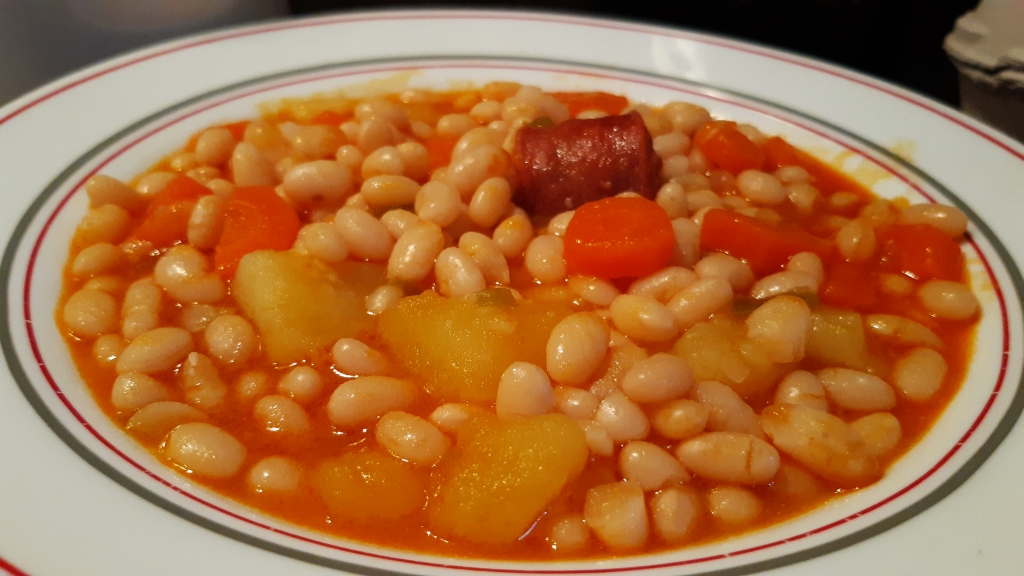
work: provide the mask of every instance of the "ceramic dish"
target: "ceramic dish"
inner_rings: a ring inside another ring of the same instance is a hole
[[[1023,207],[1017,191],[1024,178],[1024,149],[953,111],[889,85],[821,63],[715,37],[616,22],[524,13],[440,12],[386,12],[287,21],[190,38],[109,61],[47,86],[0,109],[0,172],[5,178],[0,227],[9,240],[0,271],[4,288],[2,346],[10,374],[0,379],[0,572],[41,574],[322,573],[338,570],[367,574],[538,573],[743,574],[774,569],[784,573],[1014,573],[1023,568],[1017,545],[1024,534],[1024,498],[1010,496],[1024,467],[1011,453],[1024,445],[1024,433],[1014,427],[1022,410],[1022,279],[1016,263],[1024,256],[1024,232],[1015,225]],[[83,386],[52,319],[71,233],[87,206],[82,182],[100,171],[126,180],[180,145],[202,126],[255,116],[260,102],[333,90],[392,91],[408,86],[436,89],[509,79],[556,90],[604,90],[654,104],[687,99],[707,107],[714,115],[751,123],[767,133],[777,134],[847,172],[881,196],[953,204],[972,216],[966,250],[972,285],[984,307],[974,355],[965,384],[927,436],[876,483],[793,520],[735,538],[663,554],[585,562],[514,563],[434,557],[339,540],[269,518],[215,494],[173,472],[132,441],[103,415]]]

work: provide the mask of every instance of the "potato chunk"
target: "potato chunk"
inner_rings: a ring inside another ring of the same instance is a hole
[[[369,325],[362,297],[331,269],[314,258],[293,252],[257,251],[244,256],[239,264],[232,286],[233,294],[248,317],[252,319],[259,331],[264,350],[270,360],[280,364],[287,364],[304,359],[330,348],[339,338],[355,336]]]
[[[859,313],[822,307],[814,311],[811,317],[811,327],[806,346],[806,358],[830,366],[837,365],[858,370],[866,370],[870,365],[870,358],[866,342],[862,319]]]
[[[372,450],[346,454],[342,456],[325,460],[312,472],[311,483],[315,491],[324,501],[332,513],[341,517],[362,522],[397,519],[421,509],[426,499],[426,477],[411,466],[377,450]]]
[[[720,382],[733,388],[739,395],[744,397],[764,391],[778,381],[788,370],[788,364],[778,364],[771,361],[766,352],[758,343],[747,338],[745,326],[738,320],[725,316],[717,316],[708,321],[699,323],[688,330],[676,343],[672,351],[688,362],[694,373],[694,381],[711,380]]]
[[[501,374],[514,362],[523,361],[543,366],[545,362],[545,346],[552,328],[573,311],[563,303],[541,302],[524,302],[516,304],[509,294],[508,302],[503,302],[490,291],[449,299],[429,291],[417,296],[405,298],[381,315],[378,327],[383,340],[398,360],[413,375],[423,380],[426,391],[440,400],[451,402],[494,403]]]
[[[459,432],[457,445],[442,462],[434,480],[432,496],[427,508],[430,526],[444,536],[484,543],[510,543],[522,536],[566,485],[580,474],[587,462],[588,454],[585,435],[575,422],[560,414],[549,414],[515,421],[503,421],[493,417],[478,417],[469,421]]]

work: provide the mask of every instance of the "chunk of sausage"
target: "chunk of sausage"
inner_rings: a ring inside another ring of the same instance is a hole
[[[633,112],[625,115],[582,120],[568,120],[552,127],[524,126],[518,133],[512,154],[512,161],[518,186],[513,199],[516,205],[534,214],[554,214],[574,209],[585,203],[614,195],[629,190],[651,200],[656,193],[660,183],[661,159],[654,151],[651,137],[639,113]]]

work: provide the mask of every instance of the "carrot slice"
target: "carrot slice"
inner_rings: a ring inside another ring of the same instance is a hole
[[[574,118],[581,112],[589,110],[598,110],[611,115],[620,115],[629,103],[625,97],[603,92],[557,92],[551,94],[555,99],[568,107],[570,117]]]
[[[734,174],[750,169],[762,169],[765,163],[766,154],[761,148],[737,129],[735,122],[718,121],[710,122],[699,129],[693,139],[693,143],[714,166],[724,169]]]
[[[215,250],[214,261],[217,271],[225,278],[232,277],[239,262],[244,255],[259,250],[285,250],[291,248],[301,225],[299,218],[293,208],[277,195],[272,187],[242,187],[234,190],[225,205],[223,229],[221,239]]]
[[[923,281],[934,279],[960,281],[963,277],[964,261],[962,252],[958,243],[946,234],[928,224],[914,224],[912,225],[891,225],[878,228],[875,233],[879,246],[879,269],[886,272],[901,273]]]
[[[706,212],[701,229],[701,248],[706,251],[720,251],[745,260],[757,274],[767,274],[777,271],[794,255],[800,252],[814,252],[826,263],[831,259],[833,248],[831,242],[814,236],[798,226],[775,226],[757,219],[724,209],[717,209]]]
[[[149,243],[155,248],[165,248],[186,240],[188,221],[197,200],[201,197],[213,193],[209,189],[192,179],[185,176],[179,176],[169,182],[163,190],[156,194],[144,213],[142,221],[131,235],[129,240]]]
[[[568,273],[596,276],[609,279],[646,276],[667,265],[675,247],[675,237],[671,223],[665,211],[653,201],[637,197],[612,197],[584,204],[577,209],[565,232],[564,255]]]
[[[820,301],[825,304],[848,309],[865,310],[878,303],[878,286],[877,275],[864,264],[839,261],[827,271],[826,279],[819,291]]]

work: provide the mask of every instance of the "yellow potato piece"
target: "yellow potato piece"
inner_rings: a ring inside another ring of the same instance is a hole
[[[377,450],[371,450],[347,454],[323,461],[312,473],[311,484],[316,492],[325,502],[333,515],[361,522],[380,520],[393,520],[410,514],[422,508],[426,499],[427,482],[424,473],[417,471],[413,467]]]
[[[711,320],[699,323],[689,329],[675,344],[672,351],[688,362],[694,373],[694,381],[711,380],[720,382],[733,388],[739,395],[744,397],[767,390],[787,372],[791,365],[773,363],[757,343],[747,338],[745,325],[737,319],[717,314]]]
[[[582,429],[573,421],[561,414],[550,414],[506,422],[493,417],[478,417],[471,420],[460,430],[457,445],[442,462],[433,480],[432,496],[427,508],[430,527],[443,536],[483,543],[511,543],[524,534],[565,486],[582,472],[588,458],[586,439]]]
[[[396,358],[412,375],[421,379],[427,392],[443,401],[487,404],[495,402],[500,375],[515,361],[524,361],[543,366],[545,362],[545,347],[552,328],[572,311],[567,305],[555,302],[523,302],[516,305],[510,295],[507,303],[496,297],[493,290],[456,298],[442,298],[430,290],[417,296],[407,297],[381,315],[378,328],[383,340]]]
[[[351,271],[360,281],[354,286],[346,282],[332,269],[315,258],[293,252],[257,251],[242,257],[231,287],[233,294],[247,316],[253,320],[259,332],[264,351],[273,363],[288,364],[305,359],[328,350],[341,337],[354,337],[370,325],[364,302],[368,271],[360,269]]]

